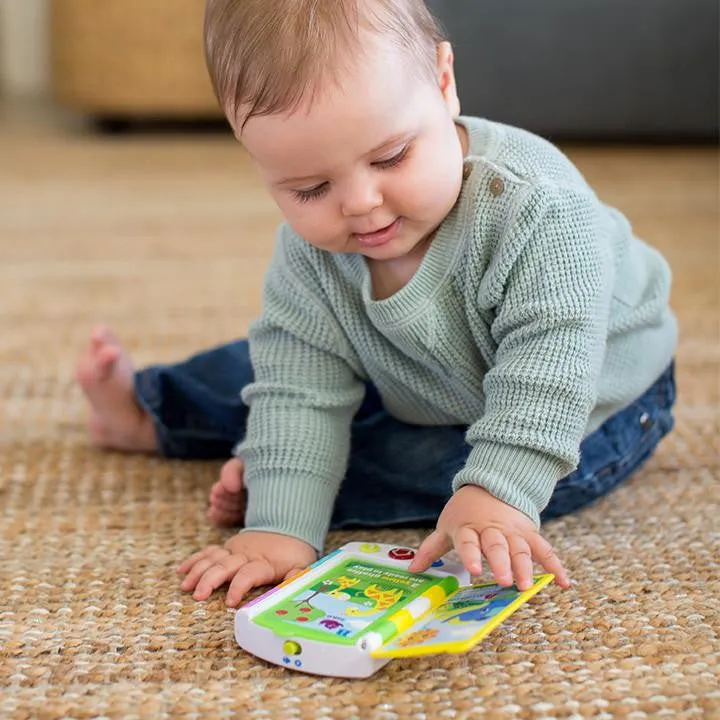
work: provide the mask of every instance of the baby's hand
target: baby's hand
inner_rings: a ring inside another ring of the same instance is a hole
[[[195,600],[205,600],[219,587],[230,581],[225,603],[231,607],[237,606],[240,601],[253,587],[273,584],[292,576],[317,560],[316,551],[309,544],[290,536],[266,532],[244,531],[230,538],[223,547],[213,545],[191,556],[177,568],[177,573],[187,575],[180,586],[184,591],[194,591],[193,596]]]
[[[532,520],[523,513],[498,499],[482,488],[475,486],[464,486],[458,490],[448,502],[439,517],[436,530],[428,536],[422,544],[409,568],[413,572],[421,572],[428,568],[432,563],[454,547],[471,575],[479,575],[482,570],[482,560],[483,554],[497,582],[504,586],[512,585],[514,575],[518,589],[523,590],[530,588],[533,583],[533,560],[537,561],[549,572],[554,574],[557,583],[564,588],[569,587],[570,583],[566,572],[551,546],[539,533]]]

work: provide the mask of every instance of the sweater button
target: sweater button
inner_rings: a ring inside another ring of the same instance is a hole
[[[469,161],[465,161],[463,164],[463,180],[467,180],[471,174],[473,169],[472,163]]]
[[[504,182],[502,178],[496,176],[491,179],[489,186],[490,193],[495,197],[498,197],[504,192],[505,186]]]

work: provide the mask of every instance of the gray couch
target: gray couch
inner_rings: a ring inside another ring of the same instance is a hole
[[[429,5],[448,31],[455,48],[457,74],[464,112],[518,125],[555,139],[715,140],[718,130],[718,0],[428,0]]]

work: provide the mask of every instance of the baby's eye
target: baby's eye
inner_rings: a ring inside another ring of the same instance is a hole
[[[398,153],[387,159],[372,163],[373,166],[383,169],[386,169],[394,167],[400,164],[407,156],[409,145],[405,145]]]
[[[310,201],[321,197],[329,190],[329,182],[324,182],[311,188],[299,190],[294,190],[293,193],[297,200],[302,203]]]

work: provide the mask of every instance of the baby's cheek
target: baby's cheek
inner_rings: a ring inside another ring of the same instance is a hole
[[[439,168],[437,173],[430,179],[427,188],[433,199],[434,207],[444,215],[448,213],[457,200],[462,186],[462,168],[459,169],[453,166],[447,165],[445,167]]]
[[[428,153],[423,157],[418,157],[413,169],[404,179],[404,187],[401,196],[406,205],[413,208],[415,217],[424,217],[438,222],[447,214],[457,198],[462,177],[462,164],[458,167],[455,161],[441,153]]]
[[[329,198],[324,198],[319,201],[312,201],[305,203],[300,203],[288,193],[270,192],[284,218],[296,234],[317,247],[324,249],[333,249],[333,245],[338,243],[338,237],[342,235],[342,228],[338,227],[340,223],[328,206]]]
[[[428,200],[432,201],[432,194],[422,173],[412,174],[408,173],[385,189],[384,199],[386,204],[391,205],[398,214],[410,217],[416,217],[422,214],[423,207],[427,204]]]
[[[415,216],[438,222],[442,220],[455,202],[450,200],[457,197],[457,193],[454,189],[454,178],[441,170],[439,173],[420,177],[411,186],[406,189],[405,195],[406,201],[413,203]]]
[[[297,234],[312,245],[321,249],[330,250],[339,249],[334,247],[338,243],[341,233],[336,222],[326,214],[318,213],[295,213],[286,217],[290,225]]]

